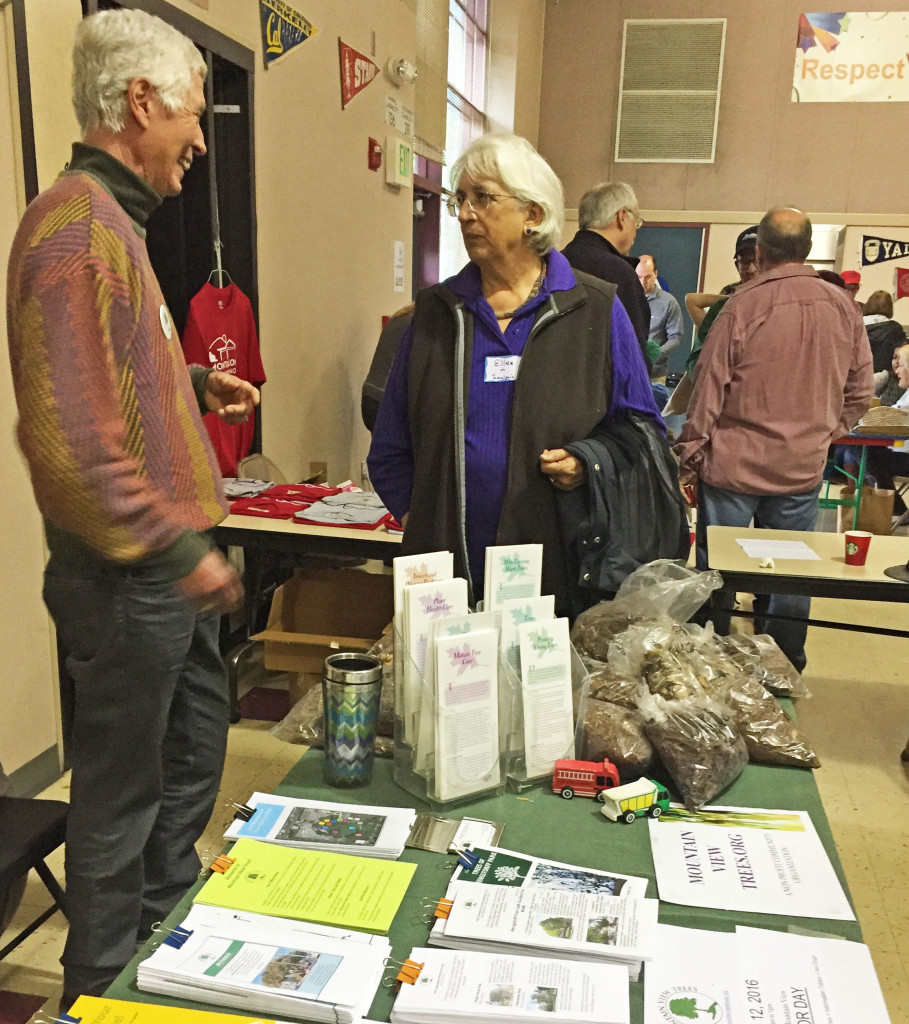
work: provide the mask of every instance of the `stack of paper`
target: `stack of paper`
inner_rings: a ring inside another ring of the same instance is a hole
[[[444,1024],[448,1022],[492,1022],[504,1020],[520,1024],[543,1021],[555,1024],[630,1024],[628,977],[623,968],[563,960],[555,962],[535,957],[473,952],[452,952],[415,947],[409,958],[424,965],[415,984],[402,984],[391,1013],[392,1024]]]
[[[232,1013],[226,1013],[120,1000],[103,997],[80,996],[68,1011],[69,1017],[78,1020],[83,1024],[281,1024],[281,1022],[267,1020],[260,1016],[239,1016]]]
[[[645,1024],[657,1024],[685,1019],[711,1021],[804,1022],[808,1024],[854,1024],[889,1024],[889,1019],[867,945],[835,938],[799,935],[739,926],[733,934],[662,925],[658,926],[658,956],[645,969]]]
[[[235,861],[224,873],[214,872],[195,896],[193,902],[241,911],[268,914],[283,918],[386,934],[416,869],[416,865],[334,853],[289,848],[244,838],[237,841],[228,853]]]
[[[484,611],[498,610],[504,600],[535,597],[540,594],[542,582],[542,560],[543,546],[538,544],[492,546],[485,548]]]
[[[224,834],[227,839],[250,838],[295,848],[332,851],[395,860],[401,855],[416,817],[414,809],[333,803],[286,797],[255,792],[247,803],[255,811],[249,820],[235,819]]]
[[[381,979],[391,948],[386,939],[360,940],[334,929],[307,926],[275,918],[242,916],[194,907],[171,942],[162,943],[137,969],[137,985],[141,990],[219,1005],[349,1024],[367,1012]]]
[[[637,979],[643,961],[651,960],[655,953],[658,900],[535,888],[525,889],[453,881],[445,896],[452,902],[447,917],[432,928],[430,944],[452,948],[535,955],[625,965],[632,980]]]

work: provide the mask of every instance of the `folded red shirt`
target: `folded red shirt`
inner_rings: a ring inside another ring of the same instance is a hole
[[[306,502],[281,500],[276,498],[260,495],[253,498],[244,498],[233,501],[230,505],[230,510],[232,514],[244,515],[287,520],[293,519],[294,515],[307,507],[310,503]]]
[[[317,501],[327,496],[341,493],[341,489],[324,485],[299,483],[295,484],[277,484],[262,492],[262,496],[279,499],[300,501],[310,503]]]

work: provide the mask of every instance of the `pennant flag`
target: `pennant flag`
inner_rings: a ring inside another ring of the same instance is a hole
[[[339,37],[339,52],[342,100],[342,108],[346,107],[350,100],[374,80],[379,72],[378,66],[369,58],[346,44]]]
[[[863,266],[871,265],[899,258],[909,257],[909,241],[888,239],[876,236],[862,235],[861,262]]]
[[[909,297],[909,268],[896,268],[896,298]]]
[[[266,68],[285,55],[292,49],[317,33],[318,29],[291,6],[281,0],[259,0],[264,56]]]

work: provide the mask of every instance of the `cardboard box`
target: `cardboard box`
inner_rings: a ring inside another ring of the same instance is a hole
[[[301,570],[275,592],[266,629],[253,638],[264,642],[264,664],[267,669],[321,677],[325,658],[332,653],[345,650],[367,651],[393,618],[393,579],[390,571],[379,562],[371,562],[361,567]]]

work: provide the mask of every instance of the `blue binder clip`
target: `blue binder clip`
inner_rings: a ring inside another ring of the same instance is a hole
[[[476,866],[480,859],[478,854],[471,850],[467,849],[459,850],[457,862],[459,866],[468,870],[472,870]]]
[[[163,941],[163,945],[168,945],[179,950],[183,946],[188,939],[193,933],[193,931],[178,926],[169,933]]]
[[[81,1024],[82,1018],[80,1017],[74,1017],[62,1011],[59,1016],[60,1017],[54,1018],[62,1024]]]

